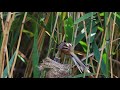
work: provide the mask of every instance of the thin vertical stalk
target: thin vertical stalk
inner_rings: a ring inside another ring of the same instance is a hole
[[[86,28],[86,24],[84,20],[83,23],[85,33],[86,41],[87,42],[88,42],[87,38],[88,39]],[[82,17],[84,15],[82,11],[81,14]]]
[[[6,59],[8,71],[8,78],[10,74],[9,62],[8,51],[8,50],[7,48],[6,51]],[[10,21],[9,25],[8,30],[10,30],[12,23],[14,20],[15,16],[15,12],[14,12]],[[4,66],[3,67],[4,69]]]
[[[88,37],[86,29],[86,24],[84,20],[83,22],[84,30],[85,32],[85,36],[87,44],[88,44]],[[82,17],[84,15],[82,11],[81,14]],[[84,76],[82,77],[85,77],[85,73],[86,69],[84,72]],[[86,56],[86,61],[88,58],[88,56]],[[88,50],[87,49],[87,51],[88,51]]]
[[[90,58],[90,63],[92,66],[93,73],[95,73],[95,69],[93,63],[93,58],[94,57]]]
[[[7,46],[9,34],[10,29],[11,25],[11,24],[13,21],[12,17],[11,19],[12,14],[13,13],[9,12],[8,13],[5,24],[3,30],[3,40],[0,53],[0,77],[4,76],[3,75],[4,64],[5,58],[5,54],[7,50]],[[10,23],[10,21],[11,21],[11,22]]]
[[[3,18],[3,14],[4,13],[0,12],[0,16],[2,27],[2,31],[4,31],[4,25]]]
[[[101,27],[103,27],[102,22],[99,11],[97,14],[97,15],[100,22]]]
[[[74,36],[73,47],[74,49],[75,47],[75,42],[77,35],[78,25],[77,23],[75,30],[73,30],[74,34],[73,32]],[[80,13],[78,11],[77,16],[76,20],[77,19],[80,18]],[[74,21],[75,21],[75,20],[74,19]]]
[[[6,55],[6,59],[8,71],[8,77],[9,79],[10,72],[9,61],[8,53],[8,49],[7,48]]]
[[[93,11],[91,15],[91,19],[90,32],[88,38],[88,40],[87,44],[88,44],[87,50],[86,61],[86,66],[88,62],[88,57],[90,49],[90,41],[92,28],[93,16]],[[85,78],[86,69],[84,72],[84,76]]]
[[[116,11],[115,14],[113,23],[112,34],[110,44],[110,68],[111,74],[111,78],[113,78],[113,74],[112,65],[112,46],[113,38],[115,27],[116,15]]]
[[[50,53],[52,44],[52,39],[54,36],[55,29],[57,24],[58,16],[58,11],[56,17],[56,18],[53,29],[52,34],[50,37],[50,42],[48,43],[50,43],[48,51],[47,56],[48,57]]]
[[[14,68],[16,63],[17,58],[19,49],[22,36],[22,31],[24,27],[25,19],[26,21],[27,12],[25,12],[24,17],[23,19],[21,28],[19,37],[17,46],[16,53],[13,63],[10,74],[10,79],[12,77]]]
[[[40,32],[38,38],[39,36],[38,40],[38,45],[39,49],[40,49],[40,45],[41,45],[43,39],[41,38],[44,37],[45,32],[45,28],[43,27],[42,26],[41,33]],[[47,24],[50,16],[50,13],[48,13],[44,22],[45,26]],[[39,51],[40,51],[40,50],[39,50]]]
[[[105,46],[105,42],[107,30],[106,29],[107,27],[105,29],[104,39],[103,40],[102,48],[101,52],[100,59],[98,66],[97,73],[95,77],[98,78],[99,73],[102,60],[103,51]],[[110,19],[112,13],[110,12],[107,22],[106,26],[107,26],[108,26]]]
[[[30,60],[27,65],[25,70],[24,77],[25,78],[30,78],[32,74],[32,70],[33,71],[31,58],[32,56],[33,50],[32,50],[29,57]],[[40,30],[39,34],[38,38],[39,36],[38,41],[38,52],[41,52],[42,47],[41,49],[43,42],[43,38],[45,35],[45,28],[43,27],[41,27],[41,32]],[[50,13],[48,13],[45,19],[44,24],[46,25],[48,22],[50,15]]]
[[[110,52],[110,24],[106,25],[107,24],[108,12],[105,12],[105,18],[104,16],[105,20],[105,23],[106,29],[105,29],[107,33],[106,34],[106,56],[107,54],[106,59],[106,76],[109,77],[110,76],[109,71],[110,67],[109,69],[109,58],[108,58],[110,55],[109,56]]]

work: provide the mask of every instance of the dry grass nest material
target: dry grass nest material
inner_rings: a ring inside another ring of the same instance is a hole
[[[71,74],[72,66],[69,64],[62,64],[57,62],[53,60],[48,57],[47,58],[46,57],[40,65],[39,68],[40,72],[41,71],[46,69],[47,67],[49,69],[46,74],[46,78],[64,78],[70,75]]]

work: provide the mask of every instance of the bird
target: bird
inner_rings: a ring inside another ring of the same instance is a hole
[[[65,55],[69,55],[76,65],[80,71],[84,72],[85,71],[89,73],[90,73],[90,72],[87,66],[83,63],[82,64],[82,60],[81,62],[80,59],[76,56],[78,55],[74,54],[74,50],[72,44],[70,43],[65,42],[61,42],[58,47],[58,50],[62,52],[60,53],[64,53]]]

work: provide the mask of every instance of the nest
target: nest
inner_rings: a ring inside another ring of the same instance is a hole
[[[40,64],[39,70],[41,71],[46,69],[47,67],[49,69],[47,73],[46,71],[46,78],[63,78],[67,77],[71,75],[72,66],[69,64],[62,64],[57,62],[53,60],[48,57],[43,60],[43,63]]]

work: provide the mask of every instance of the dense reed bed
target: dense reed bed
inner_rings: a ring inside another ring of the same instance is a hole
[[[55,57],[59,57],[59,64],[57,65],[63,66],[60,64],[68,64],[72,66],[73,66],[72,69],[71,74],[64,78],[90,78],[89,76],[93,76],[92,78],[119,78],[120,76],[120,45],[119,41],[120,37],[120,13],[118,12],[0,12],[0,77],[3,78],[46,78],[46,73],[50,70],[46,69],[41,71],[39,68],[44,59],[47,57],[51,58],[54,61]],[[78,67],[69,56],[63,53],[61,54],[58,53],[59,50],[58,47],[62,41],[63,42],[69,43],[72,45],[73,51],[72,51],[81,61],[85,65],[89,68],[90,72],[91,73],[86,73],[85,71],[81,73]],[[54,68],[54,65],[52,64],[52,68]]]

